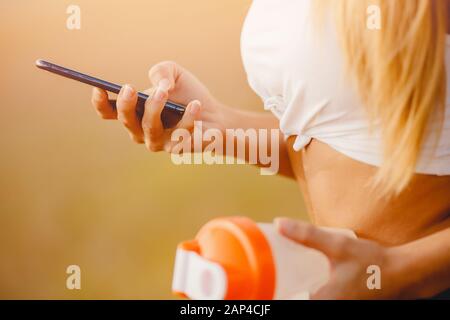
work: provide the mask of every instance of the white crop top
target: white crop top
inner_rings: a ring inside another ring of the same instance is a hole
[[[313,29],[311,0],[254,0],[245,21],[241,39],[241,50],[244,66],[247,73],[249,84],[264,101],[265,109],[273,112],[280,121],[280,128],[285,137],[296,136],[294,148],[297,152],[306,146],[313,138],[325,143],[342,154],[359,161],[376,166],[381,164],[383,155],[379,128],[369,132],[369,120],[355,88],[346,78],[344,57],[338,43],[336,31],[332,23],[328,23],[320,35],[320,41]],[[430,124],[428,137],[424,142],[420,158],[415,172],[436,175],[450,175],[450,81],[448,81],[445,119],[441,134],[436,143],[437,125]],[[447,37],[447,75],[450,80],[450,37]]]

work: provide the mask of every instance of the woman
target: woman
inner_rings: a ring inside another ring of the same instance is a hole
[[[450,36],[446,37],[449,1],[407,0],[377,0],[373,17],[368,17],[367,10],[374,1],[358,0],[315,1],[309,0],[258,0],[253,2],[242,32],[242,54],[250,85],[262,98],[269,113],[253,113],[226,106],[216,100],[196,77],[174,62],[160,62],[149,71],[153,97],[147,101],[143,118],[136,116],[136,91],[129,85],[124,86],[118,97],[117,110],[109,104],[106,92],[94,88],[92,102],[103,119],[117,119],[122,122],[135,142],[144,143],[150,151],[171,150],[174,144],[170,138],[171,130],[164,130],[160,118],[161,111],[167,99],[187,105],[186,113],[177,127],[192,130],[196,121],[203,121],[203,128],[231,129],[236,128],[280,128],[286,138],[280,140],[280,174],[296,179],[303,193],[313,225],[285,219],[276,220],[280,232],[293,240],[324,252],[332,263],[332,276],[330,282],[311,297],[320,299],[353,298],[429,298],[450,288],[450,110],[446,80],[450,67],[445,61],[450,55]],[[372,265],[379,265],[382,276],[382,290],[369,290],[367,286],[367,268]],[[358,240],[325,233],[315,226],[323,226],[353,229],[358,236]],[[367,29],[367,19],[377,17],[377,8],[382,29]]]

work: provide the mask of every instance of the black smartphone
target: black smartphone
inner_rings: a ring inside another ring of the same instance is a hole
[[[122,86],[106,81],[72,70],[40,59],[36,61],[36,66],[41,69],[54,73],[61,76],[75,80],[93,86],[100,88],[113,93],[118,94]],[[161,118],[164,128],[172,128],[180,121],[185,111],[185,106],[169,101],[167,101],[161,114]],[[143,116],[145,106],[145,102],[149,97],[149,95],[139,92],[138,93],[138,100],[136,108],[136,112],[139,117]],[[115,109],[116,106],[116,100],[110,100],[110,102]]]

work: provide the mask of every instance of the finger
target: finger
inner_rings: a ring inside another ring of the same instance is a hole
[[[333,292],[335,291],[331,289],[329,285],[325,285],[325,286],[319,289],[319,290],[312,294],[310,294],[310,300],[335,300],[337,299],[337,295]]]
[[[149,71],[149,78],[153,86],[158,86],[161,80],[167,80],[169,84],[168,91],[173,90],[175,86],[176,80],[180,72],[180,67],[176,63],[169,61],[159,63],[152,67]]]
[[[275,224],[279,232],[286,237],[296,242],[317,250],[321,251],[331,259],[336,258],[340,258],[351,249],[352,243],[352,239],[344,235],[330,232],[314,226],[310,224],[287,218],[279,218],[275,220]]]
[[[142,119],[141,126],[143,133],[146,146],[149,150],[154,152],[162,150],[163,144],[162,138],[164,134],[164,128],[161,119],[161,114],[166,102],[168,98],[168,92],[169,84],[168,80],[164,79],[159,82],[159,84],[152,96],[146,101],[145,106],[144,114]]]
[[[195,123],[199,118],[201,111],[201,104],[199,100],[194,100],[188,104],[185,110],[183,117],[177,125],[175,129],[183,129],[187,130],[192,133]],[[164,145],[164,150],[169,153],[172,153],[175,145],[179,144],[179,141],[174,141],[170,140],[172,141],[167,141]],[[193,141],[191,138],[190,142],[193,143]],[[194,148],[193,144],[191,147]]]
[[[194,100],[187,105],[185,112],[182,118],[179,123],[178,122],[177,128],[181,128],[189,130],[192,130],[194,126],[194,122],[199,118],[201,111],[202,106],[200,101],[196,100]]]
[[[118,96],[117,103],[117,110],[118,118],[128,130],[132,139],[138,143],[143,143],[143,134],[140,122],[136,113],[137,95],[136,91],[129,85],[124,85],[120,91]]]
[[[152,97],[154,93],[157,88],[157,86],[151,88],[149,88],[142,91],[142,92],[146,94],[150,97]]]
[[[98,114],[104,119],[117,119],[117,113],[116,111],[110,103],[108,99],[108,95],[106,91],[96,87],[94,87],[92,91],[91,102],[91,103],[95,108]]]

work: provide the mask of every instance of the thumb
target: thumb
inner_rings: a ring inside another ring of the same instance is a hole
[[[298,243],[322,252],[331,259],[341,258],[349,249],[352,244],[352,239],[345,235],[339,234],[324,230],[311,224],[287,218],[277,218],[274,222],[279,232],[284,236]]]
[[[175,62],[165,61],[167,62],[162,62],[155,65],[150,69],[148,75],[152,85],[156,86],[160,85],[161,81],[163,81],[169,91],[175,89],[176,81],[180,74],[180,68]]]

